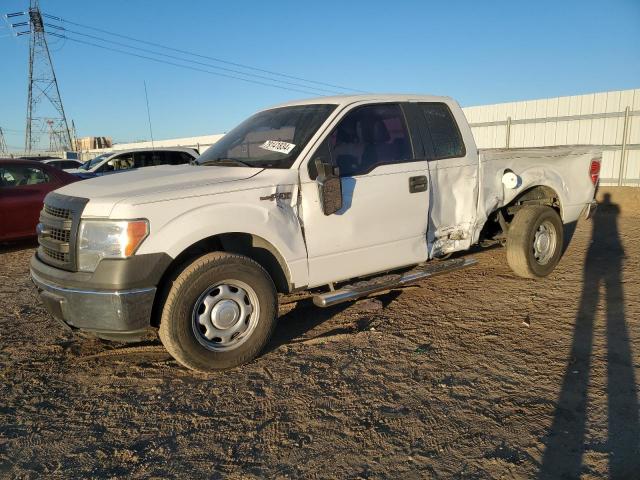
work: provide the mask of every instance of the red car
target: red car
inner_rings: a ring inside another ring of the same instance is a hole
[[[5,159],[0,159],[0,241],[5,241],[36,236],[36,227],[46,194],[65,185],[80,180],[75,176],[67,173],[59,169],[37,161]]]

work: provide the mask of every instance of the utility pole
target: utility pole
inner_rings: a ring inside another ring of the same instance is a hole
[[[41,134],[45,134],[45,129],[49,126],[49,132],[56,132],[61,149],[74,150],[71,133],[65,114],[47,42],[43,19],[39,7],[39,0],[30,0],[30,7],[28,13],[29,19],[26,23],[30,28],[28,32],[20,32],[30,35],[29,64],[28,98],[25,143],[25,149],[27,153],[33,150]],[[37,107],[42,100],[47,100],[53,106],[54,112],[53,116],[48,115],[46,120],[42,117],[37,117]],[[23,25],[15,23],[14,27]]]

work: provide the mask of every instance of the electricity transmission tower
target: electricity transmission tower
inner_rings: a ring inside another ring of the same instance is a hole
[[[0,128],[0,154],[5,155],[9,154],[8,153],[8,148],[5,141],[4,134],[4,133],[1,127]]]
[[[48,127],[51,143],[62,149],[74,150],[71,133],[65,114],[47,42],[43,19],[39,7],[39,0],[31,0],[28,14],[29,18],[25,25],[29,25],[29,32],[30,38],[29,61],[29,76],[25,147],[25,152],[32,152],[41,135],[45,133]],[[51,115],[37,117],[37,111],[40,103],[45,100],[53,107]]]

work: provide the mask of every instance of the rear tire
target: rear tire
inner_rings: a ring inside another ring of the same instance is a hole
[[[556,210],[547,206],[524,206],[517,211],[509,227],[506,244],[507,250],[507,262],[514,273],[519,276],[527,278],[543,278],[550,274],[558,263],[561,257],[563,248],[563,225],[560,217]]]
[[[245,256],[220,252],[215,252],[200,257],[184,269],[175,279],[168,293],[162,313],[159,334],[160,339],[168,352],[180,363],[190,369],[205,372],[228,369],[247,363],[256,357],[266,346],[276,325],[277,307],[277,296],[274,284],[267,272],[257,263]]]

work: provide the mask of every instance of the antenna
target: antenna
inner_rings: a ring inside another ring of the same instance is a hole
[[[50,143],[54,143],[62,149],[73,150],[73,146],[71,134],[64,110],[46,38],[43,19],[39,7],[39,0],[31,0],[28,13],[29,21],[23,23],[31,29],[27,32],[30,36],[29,62],[28,97],[25,143],[25,152],[32,152],[39,139],[39,135],[43,134],[48,129],[50,136]],[[36,116],[38,105],[44,98],[49,101],[54,110],[54,115],[46,118],[40,118]],[[14,23],[13,27],[23,25]]]
[[[154,141],[152,128],[150,112],[149,105],[148,95],[147,91],[146,80],[144,80],[144,86],[146,103],[148,118],[152,147],[152,149],[155,149],[154,145]]]

